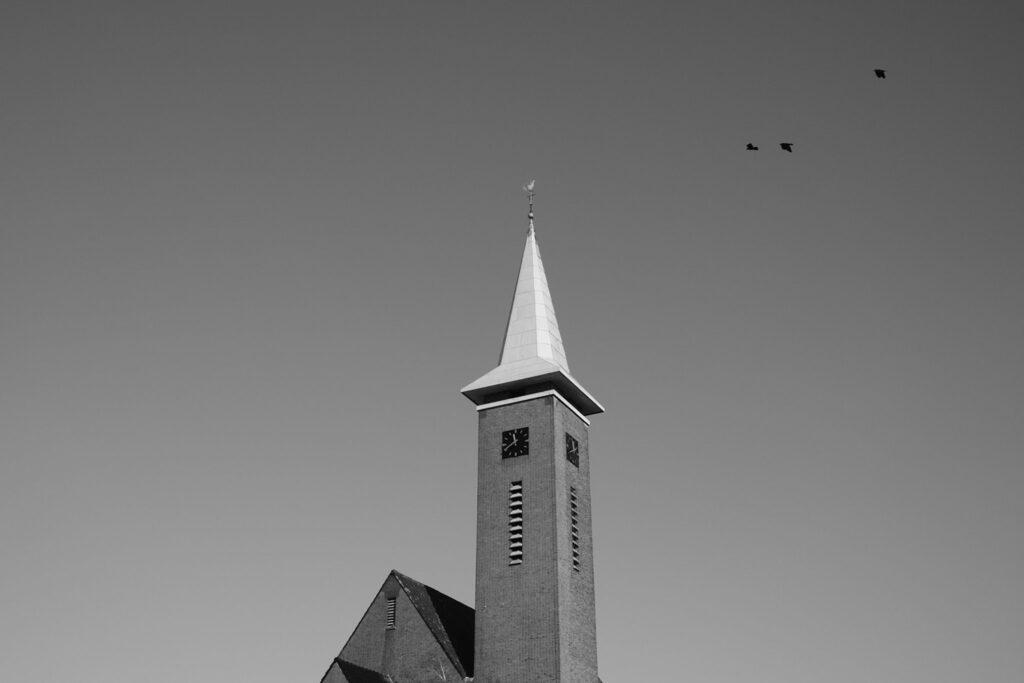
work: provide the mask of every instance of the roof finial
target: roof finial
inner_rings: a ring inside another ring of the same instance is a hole
[[[523,190],[527,192],[529,201],[529,214],[528,212],[529,226],[530,230],[532,231],[534,227],[533,223],[534,219],[533,205],[534,201],[534,190],[535,180],[531,180],[527,185],[523,186]]]

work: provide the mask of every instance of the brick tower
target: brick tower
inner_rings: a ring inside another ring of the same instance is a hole
[[[478,462],[475,643],[475,683],[598,683],[591,514],[588,415],[603,412],[603,407],[571,376],[535,235],[531,184],[528,234],[498,366],[462,390],[478,410]]]

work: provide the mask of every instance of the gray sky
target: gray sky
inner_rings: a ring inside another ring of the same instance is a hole
[[[8,1],[0,12],[0,457],[0,679],[12,681],[318,681],[392,567],[471,604],[473,599],[476,412],[457,390],[495,365],[525,234],[524,181],[537,177],[537,232],[573,373],[609,408],[592,426],[599,658],[604,681],[1018,683],[1024,665],[1024,272],[1021,266],[1024,160],[1024,11],[1020,3],[832,2],[549,3],[53,3]]]

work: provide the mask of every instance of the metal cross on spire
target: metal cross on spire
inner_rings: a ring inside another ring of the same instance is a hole
[[[529,226],[531,230],[533,229],[534,213],[533,209],[534,199],[534,192],[535,180],[531,180],[528,184],[523,186],[524,191],[528,193],[529,207],[528,217],[529,221]]]

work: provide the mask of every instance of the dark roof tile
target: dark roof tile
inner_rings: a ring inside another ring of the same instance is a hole
[[[383,676],[376,672],[337,658],[331,668],[341,672],[342,678],[337,683],[389,683]],[[335,683],[334,681],[327,680],[326,683]]]
[[[474,668],[474,631],[475,613],[474,609],[454,599],[399,572],[392,570],[394,574],[443,649],[459,670],[460,677],[472,677]]]

